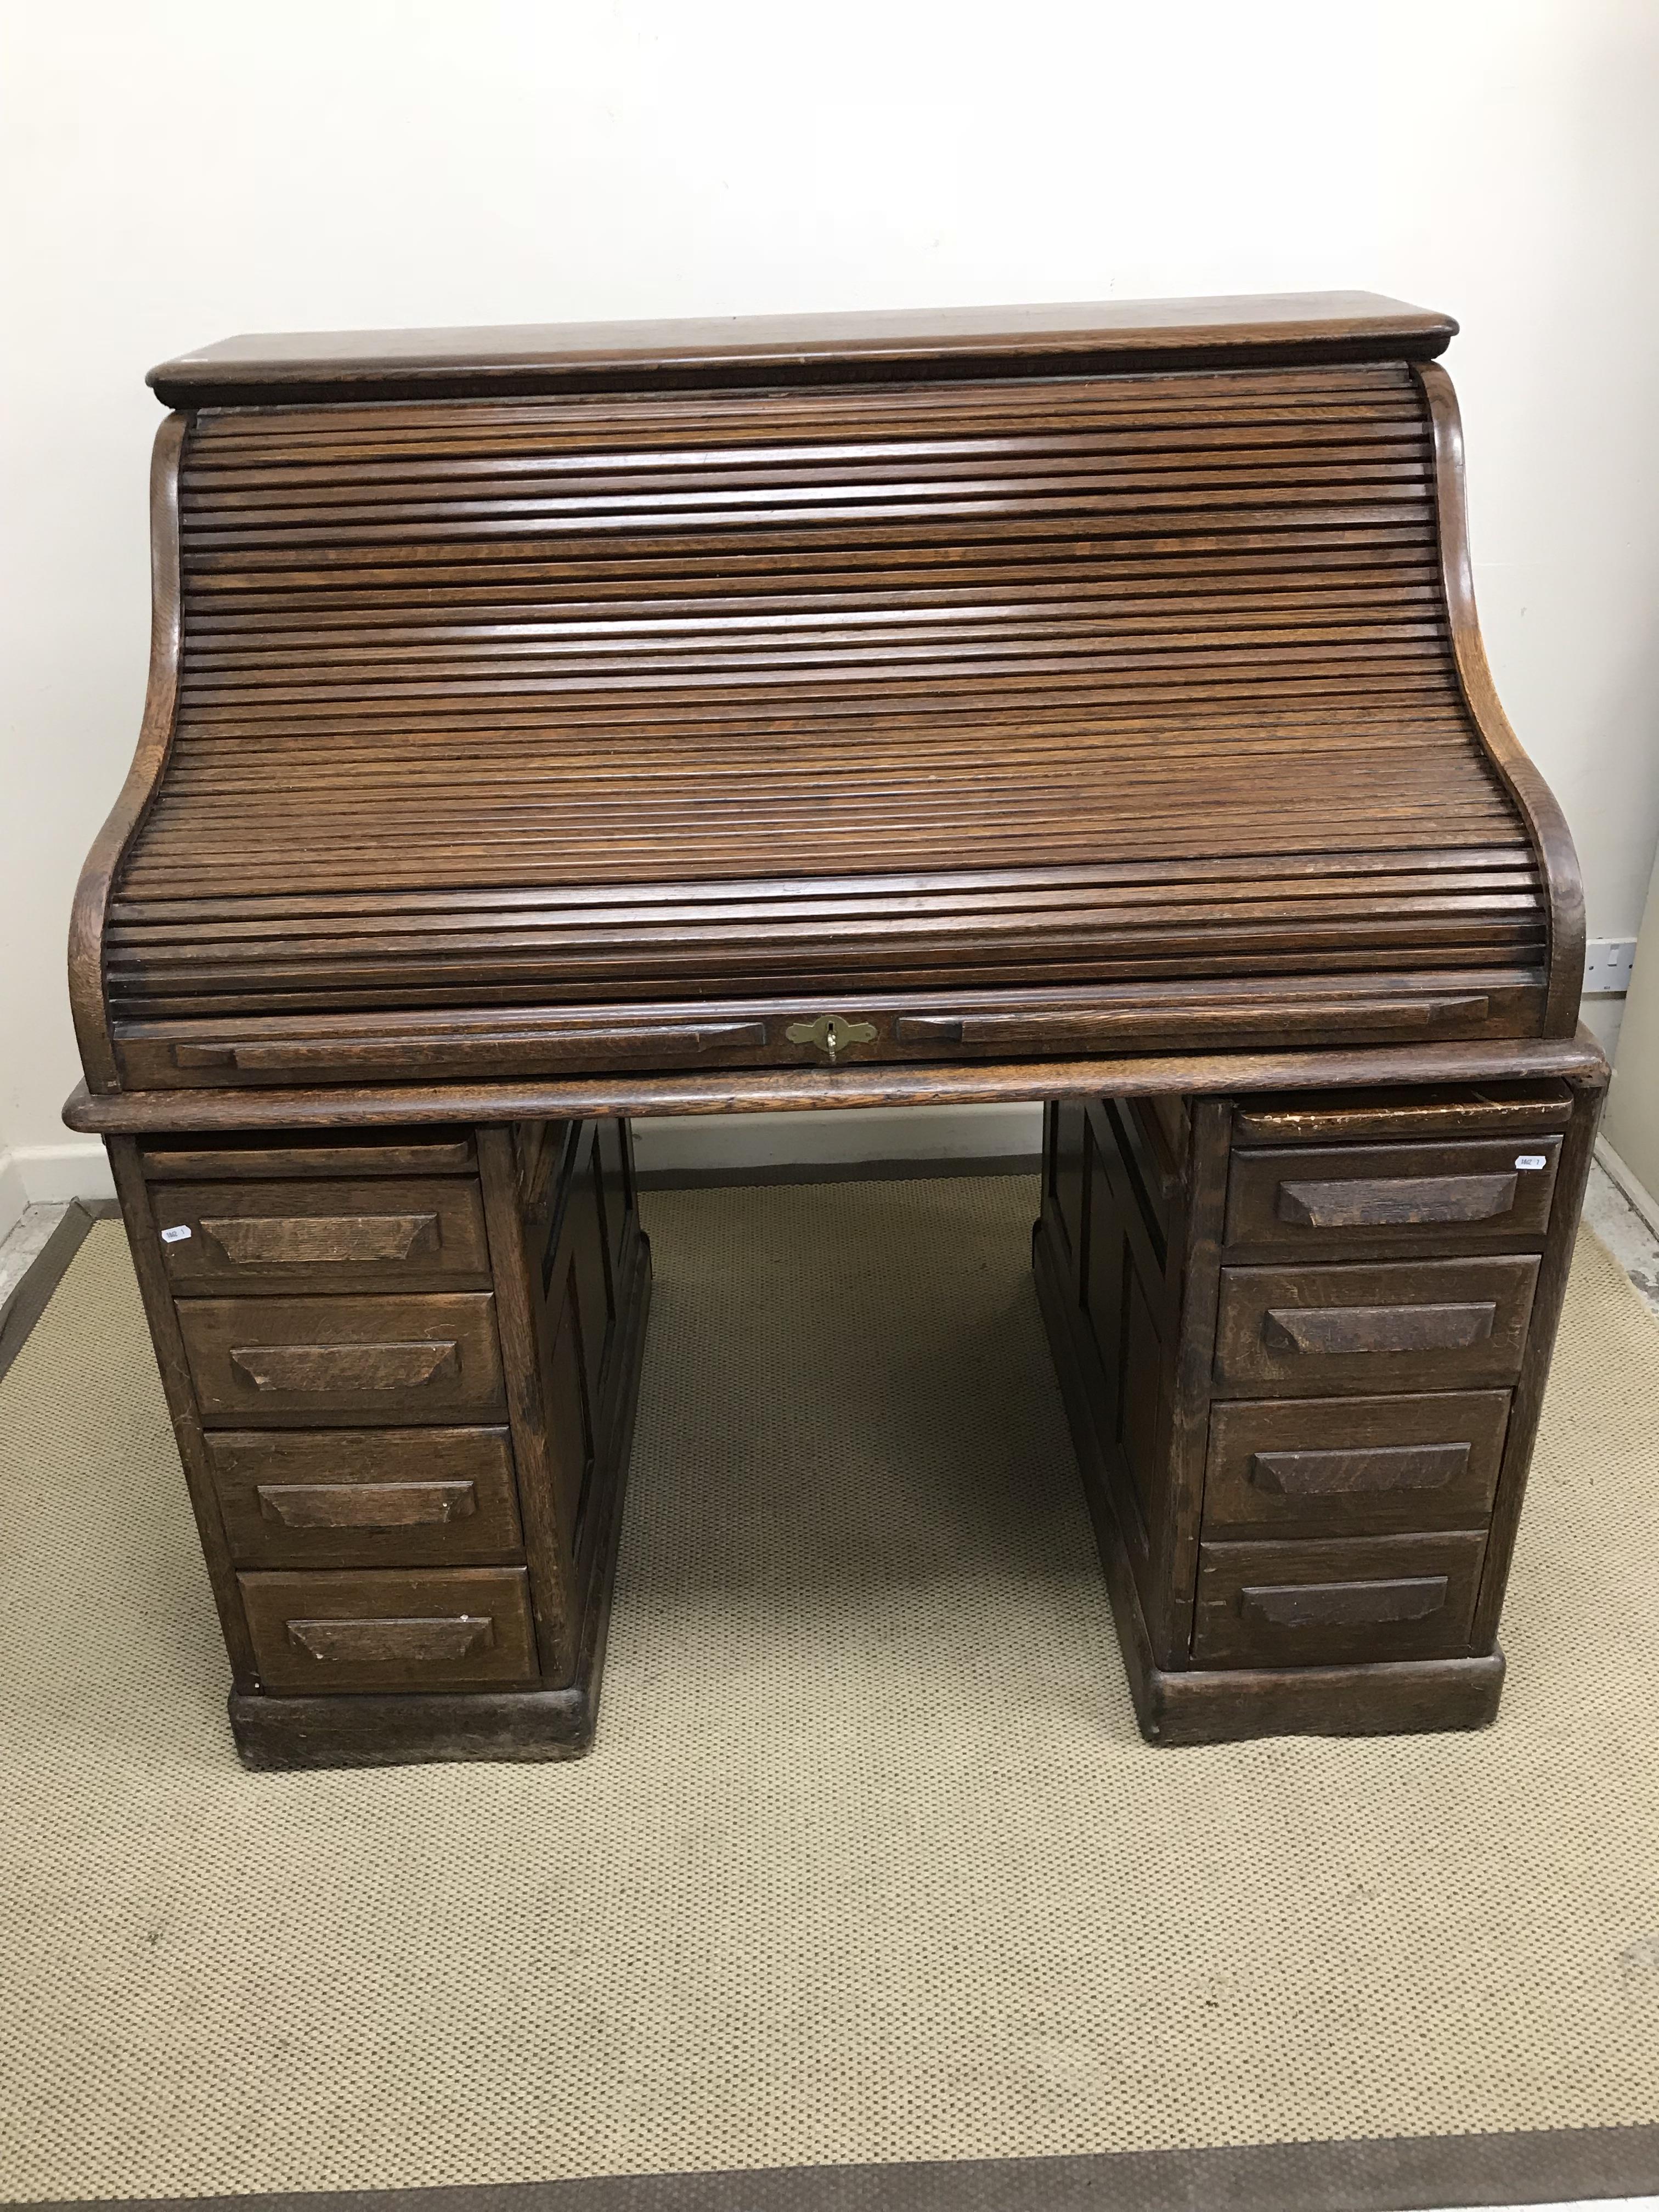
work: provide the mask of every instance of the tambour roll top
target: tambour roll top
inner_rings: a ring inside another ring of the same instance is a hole
[[[1583,932],[1570,842],[1492,695],[1468,592],[1456,409],[1436,355],[1455,325],[1365,295],[894,319],[237,341],[158,369],[151,382],[178,407],[157,447],[157,646],[139,762],[82,881],[71,978],[94,1089],[1058,1054],[1571,1034]]]

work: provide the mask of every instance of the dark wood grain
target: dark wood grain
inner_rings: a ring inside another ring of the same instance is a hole
[[[185,1138],[159,1139],[143,1146],[139,1163],[147,1182],[331,1177],[352,1179],[385,1176],[423,1177],[476,1172],[476,1155],[470,1132],[422,1133],[401,1141],[368,1129],[343,1129],[326,1143],[307,1135],[291,1146],[255,1133],[226,1133],[218,1142],[205,1146]]]
[[[1373,1146],[1340,1146],[1236,1152],[1231,1168],[1226,1241],[1233,1248],[1270,1248],[1342,1257],[1350,1250],[1381,1245],[1431,1255],[1486,1238],[1542,1240],[1548,1224],[1561,1141],[1553,1133],[1528,1139]]]
[[[1191,1133],[1174,1202],[1189,1225],[1215,1208],[1214,1253],[1178,1285],[1176,1318],[1153,1339],[1109,1322],[1120,1309],[1100,1297],[1094,1241],[1103,1185],[1097,1173],[1066,1172],[1062,1138],[1067,1115],[1085,1131],[1084,1159],[1131,1125],[1122,1101],[1093,1109],[1051,1105],[1046,1118],[1042,1210],[1034,1236],[1037,1281],[1143,1729],[1155,1741],[1213,1741],[1273,1730],[1474,1725],[1492,1716],[1501,1679],[1495,1632],[1604,1078],[1585,1070],[1572,1087],[1402,1088],[1191,1102],[1161,1125]],[[1362,1211],[1401,1167],[1491,1172],[1505,1163],[1516,1184],[1537,1176],[1540,1199],[1498,1218],[1356,1221],[1344,1199],[1319,1264],[1265,1264],[1275,1240],[1316,1233],[1314,1221],[1282,1218],[1282,1190],[1359,1185]],[[1200,1474],[1182,1456],[1173,1421],[1134,1473],[1123,1409],[1135,1401],[1183,1404],[1190,1434],[1208,1444]],[[1429,1242],[1437,1256],[1350,1261],[1343,1241],[1369,1235]],[[1219,1248],[1221,1194],[1231,1188],[1240,1251],[1254,1264],[1231,1265]],[[1124,1233],[1114,1202],[1107,1206],[1105,1276],[1131,1279],[1112,1258]],[[1182,1537],[1159,1547],[1151,1533],[1161,1516]],[[1183,1340],[1192,1355],[1184,1375],[1172,1347]],[[1363,1137],[1363,1144],[1310,1144],[1319,1137]]]
[[[1463,1173],[1431,1176],[1370,1176],[1359,1179],[1322,1177],[1279,1182],[1275,1213],[1280,1221],[1318,1230],[1348,1230],[1488,1222],[1514,1210],[1517,1178],[1513,1171]]]
[[[1573,1117],[1573,1093],[1567,1082],[1557,1080],[1373,1087],[1362,1076],[1346,1091],[1311,1089],[1279,1097],[1269,1096],[1241,1099],[1235,1121],[1236,1142],[1245,1149],[1262,1146],[1452,1141],[1485,1136],[1517,1139],[1565,1131]],[[1516,1068],[1534,1066],[1530,1048],[1515,1056]],[[1580,1029],[1578,1042],[1589,1042],[1589,1033]]]
[[[232,1692],[228,1709],[239,1753],[246,1765],[258,1770],[392,1765],[436,1759],[543,1760],[580,1756],[592,1743],[622,1522],[623,1500],[650,1295],[649,1247],[635,1225],[628,1243],[628,1273],[619,1292],[623,1323],[615,1357],[607,1454],[616,1473],[596,1500],[581,1633],[574,1680],[563,1688],[514,1692],[332,1696],[274,1695]]]
[[[1153,1612],[1167,1580],[1159,1541],[1162,1468],[1171,1390],[1166,1345],[1181,1309],[1167,1231],[1148,1203],[1132,1152],[1125,1144],[1115,1101],[1093,1103],[1088,1110],[1080,1218],[1071,1225],[1070,1240],[1081,1256],[1079,1302],[1085,1356],[1099,1401],[1099,1426],[1105,1443],[1103,1468],[1113,1516],[1123,1535],[1146,1611]]]
[[[1499,702],[1479,628],[1468,544],[1461,416],[1450,380],[1436,363],[1416,370],[1428,404],[1434,442],[1441,557],[1454,654],[1465,702],[1484,745],[1528,825],[1550,899],[1549,984],[1544,1035],[1569,1036],[1577,1023],[1583,975],[1585,928],[1583,894],[1578,863],[1564,813],[1545,781],[1522,749]]]
[[[154,469],[152,673],[136,763],[82,878],[71,932],[70,990],[88,1079],[65,1119],[116,1139],[123,1202],[237,1675],[238,1741],[263,1764],[577,1747],[591,1731],[649,1280],[624,1116],[1042,1098],[1048,1105],[1037,1275],[1144,1727],[1158,1737],[1488,1718],[1502,1668],[1490,1652],[1606,1063],[1576,1022],[1583,908],[1565,823],[1497,704],[1473,606],[1448,318],[1364,295],[234,341],[165,365],[151,381],[191,409],[164,427]],[[259,1618],[283,1695],[256,1682],[228,1529],[250,1589],[311,1579],[343,1601]],[[448,1575],[517,1593],[520,1611],[390,1601]]]
[[[1164,1459],[1159,1478],[1159,1553],[1164,1577],[1149,1620],[1154,1652],[1161,1665],[1183,1664],[1190,1638],[1192,1593],[1201,1514],[1208,1413],[1209,1370],[1212,1362],[1221,1278],[1220,1255],[1232,1108],[1230,1100],[1202,1100],[1192,1107],[1186,1176],[1185,1236],[1177,1273],[1172,1271],[1169,1291],[1174,1309],[1168,1331],[1174,1350],[1167,1428],[1159,1443]]]
[[[1232,1395],[1310,1395],[1346,1390],[1457,1389],[1511,1382],[1520,1371],[1540,1263],[1534,1256],[1519,1255],[1366,1265],[1224,1267],[1214,1343],[1217,1389]]]
[[[205,1439],[231,1553],[239,1567],[371,1567],[382,1565],[514,1564],[523,1553],[509,1435],[501,1428],[211,1431]]]
[[[486,1651],[495,1643],[494,1621],[483,1614],[425,1618],[289,1619],[286,1624],[289,1640],[309,1658],[361,1673],[383,1673],[392,1667],[442,1673],[446,1668]]]
[[[1243,1666],[1216,1668],[1163,1667],[1155,1659],[1127,1547],[1114,1518],[1111,1492],[1104,1479],[1105,1442],[1097,1422],[1097,1401],[1089,1377],[1075,1291],[1069,1284],[1054,1214],[1046,1207],[1033,1232],[1036,1286],[1091,1510],[1122,1656],[1138,1722],[1148,1742],[1166,1746],[1211,1743],[1289,1733],[1342,1735],[1469,1729],[1486,1725],[1495,1717],[1505,1668],[1501,1653],[1448,1658],[1376,1659],[1349,1665]]]
[[[1174,1033],[1224,1048],[1565,1033],[1566,858],[1479,684],[1452,532],[1462,453],[1411,368],[1445,342],[1446,319],[1385,302],[1333,299],[841,321],[741,334],[544,332],[234,345],[191,366],[224,400],[191,418],[178,480],[182,642],[167,772],[123,844],[99,939],[118,1081],[138,1089],[725,1065],[799,1066],[843,1036],[858,1060],[1070,1055],[1093,1043],[1155,1051]],[[501,396],[526,374],[566,383],[544,398]],[[422,396],[362,404],[391,374]]]
[[[386,1177],[360,1182],[335,1179],[164,1183],[153,1188],[151,1198],[170,1282],[178,1296],[243,1293],[489,1288],[490,1270],[478,1187],[470,1179],[404,1180]]]
[[[1510,1393],[1495,1391],[1224,1402],[1212,1408],[1203,1511],[1206,1536],[1361,1534],[1484,1525],[1492,1512],[1509,1413]]]
[[[401,1481],[376,1484],[258,1485],[257,1494],[261,1510],[289,1528],[337,1530],[366,1528],[380,1530],[448,1522],[477,1512],[477,1486],[471,1480]]]
[[[1495,1297],[1463,1303],[1304,1308],[1268,1306],[1262,1320],[1261,1340],[1274,1350],[1315,1355],[1344,1355],[1351,1353],[1411,1353],[1464,1350],[1492,1341],[1498,1310]]]
[[[1065,1323],[1056,1356],[1073,1410],[1085,1486],[1103,1553],[1115,1553],[1135,1587],[1134,1619],[1155,1665],[1185,1664],[1201,1506],[1227,1152],[1227,1102],[1203,1102],[1194,1110],[1185,1168],[1173,1188],[1157,1198],[1123,1101],[1107,1100],[1090,1107],[1075,1137],[1067,1133],[1065,1107],[1048,1116],[1042,1212],[1034,1231],[1034,1257],[1051,1340]]]
[[[329,1695],[374,1691],[442,1691],[470,1687],[530,1686],[537,1679],[538,1667],[526,1574],[521,1567],[338,1571],[334,1573],[247,1571],[239,1577],[263,1681],[276,1694]]]
[[[584,1674],[566,1688],[320,1695],[232,1692],[227,1704],[237,1751],[245,1766],[254,1771],[385,1766],[443,1761],[536,1762],[580,1758],[592,1747],[596,1721],[597,1677]]]
[[[209,1454],[190,1363],[132,1139],[116,1136],[107,1141],[106,1147],[135,1272],[236,1689],[249,1692],[258,1688],[259,1676]]]
[[[488,1292],[184,1299],[176,1308],[198,1401],[208,1422],[236,1426],[331,1423],[400,1425],[498,1419],[507,1409],[493,1296]]]
[[[187,420],[175,412],[158,429],[152,455],[149,489],[152,611],[148,685],[139,738],[129,773],[83,866],[71,911],[68,960],[70,1008],[86,1080],[94,1091],[115,1091],[119,1083],[109,1031],[105,986],[105,942],[111,896],[121,863],[158,790],[176,728],[181,628],[179,516],[179,476]]]
[[[520,1215],[519,1180],[510,1133],[501,1127],[478,1132],[479,1163],[504,1364],[508,1417],[513,1436],[530,1583],[544,1679],[555,1685],[570,1680],[576,1666],[583,1600],[556,1493],[554,1410],[549,1404],[544,1379],[546,1348],[538,1340],[537,1301]]]
[[[97,1097],[79,1087],[64,1109],[68,1127],[90,1133],[335,1128],[339,1126],[554,1118],[828,1109],[876,1105],[973,1103],[1048,1098],[1275,1091],[1300,1080],[1323,1091],[1345,1081],[1364,1086],[1499,1079],[1520,1073],[1605,1079],[1607,1065],[1598,1042],[1583,1030],[1574,1040],[1297,1053],[1188,1054],[1156,1054],[1112,1060],[1004,1063],[981,1066],[846,1067],[471,1084],[339,1086],[267,1092],[201,1091]]]
[[[1523,971],[1461,978],[1484,985],[1479,994],[1449,996],[1423,983],[1405,998],[1367,979],[1338,988],[1316,979],[1286,980],[1268,1001],[1257,988],[1229,983],[1102,986],[1091,995],[1103,1010],[1092,1026],[1066,1018],[1032,1019],[1016,1037],[964,1019],[907,1014],[916,998],[843,997],[840,1011],[801,1019],[799,1000],[719,1005],[647,1054],[613,1048],[614,1031],[577,1017],[453,1012],[445,1017],[405,1013],[312,1018],[305,1039],[261,1038],[257,1020],[190,1024],[216,1042],[182,1042],[167,1022],[119,1024],[117,1054],[124,1079],[135,1089],[216,1088],[279,1083],[357,1084],[398,1073],[405,1079],[561,1075],[586,1068],[622,1072],[636,1065],[727,1066],[739,1085],[744,1066],[825,1065],[831,1069],[930,1060],[944,1049],[968,1061],[1021,1048],[1032,1064],[1071,1058],[1090,1045],[1151,1046],[1176,1033],[1217,1049],[1247,1046],[1268,1026],[1284,1046],[1341,1030],[1353,1044],[1496,1036],[1512,1028],[1538,993]],[[729,1023],[714,1018],[742,1010],[768,1018]]]
[[[1489,1725],[1497,1717],[1506,1665],[1500,1651],[1488,1655],[1395,1662],[1375,1660],[1352,1665],[1216,1668],[1166,1672],[1154,1668],[1139,1677],[1137,1713],[1148,1740],[1172,1747],[1285,1735],[1360,1735],[1474,1729]]]
[[[1200,1549],[1192,1652],[1196,1665],[1336,1665],[1465,1655],[1486,1539],[1484,1529],[1287,1542],[1206,1542]]]
[[[1606,1093],[1604,1079],[1590,1078],[1575,1088],[1573,1118],[1563,1146],[1550,1237],[1540,1263],[1525,1363],[1515,1392],[1486,1562],[1472,1632],[1474,1650],[1495,1650],[1501,1609],[1519,1526],[1522,1507],[1596,1135]]]
[[[1262,1490],[1300,1501],[1334,1495],[1350,1496],[1442,1488],[1468,1471],[1470,1449],[1467,1443],[1395,1444],[1376,1448],[1255,1452],[1250,1455],[1249,1477]]]
[[[225,340],[157,366],[147,380],[167,404],[220,404],[319,393],[361,398],[384,393],[495,392],[650,381],[715,385],[730,376],[772,384],[846,365],[862,375],[883,365],[913,376],[957,360],[1113,356],[1127,363],[1201,360],[1220,350],[1327,359],[1346,353],[1427,358],[1441,351],[1458,328],[1451,318],[1365,291],[1237,297],[623,322],[484,329],[404,330],[247,336]]]

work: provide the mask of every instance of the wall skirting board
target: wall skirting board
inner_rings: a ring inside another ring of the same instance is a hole
[[[1003,1159],[1029,1154],[1036,1173],[1042,1147],[1042,1108],[1036,1103],[935,1107],[879,1107],[744,1115],[631,1119],[636,1164],[641,1175],[872,1162]]]
[[[1632,1208],[1656,1237],[1659,1237],[1659,1196],[1650,1192],[1604,1137],[1598,1137],[1595,1148],[1595,1159]]]
[[[19,1146],[0,1152],[0,1237],[9,1231],[27,1205],[113,1199],[114,1189],[102,1143],[81,1137],[52,1144]]]
[[[3,1239],[18,1221],[29,1201],[21,1169],[11,1151],[0,1149],[0,1239]]]

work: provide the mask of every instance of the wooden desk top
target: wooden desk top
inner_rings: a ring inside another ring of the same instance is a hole
[[[999,362],[1019,371],[1042,361],[1116,368],[1155,360],[1168,367],[1202,365],[1224,353],[1243,361],[1316,363],[1352,358],[1430,359],[1442,352],[1459,327],[1451,317],[1366,291],[1167,300],[492,327],[240,335],[158,364],[147,380],[170,406],[226,405],[276,398],[464,395],[489,392],[620,388],[629,380],[672,382],[768,381],[890,367],[912,376],[929,368],[978,373]]]

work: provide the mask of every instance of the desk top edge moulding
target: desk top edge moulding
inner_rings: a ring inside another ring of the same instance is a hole
[[[228,1656],[237,1747],[254,1766],[569,1756],[592,1740],[650,1290],[629,1115],[1041,1098],[1047,1111],[1034,1272],[1142,1730],[1154,1741],[1481,1724],[1497,1710],[1498,1622],[1607,1066],[1578,1022],[1583,901],[1565,821],[1498,703],[1474,609],[1449,318],[1364,292],[1263,298],[228,339],[155,368],[150,678],[134,764],[82,871],[70,930],[70,993],[84,1073],[64,1119],[105,1137]]]
[[[1069,367],[1202,366],[1216,355],[1307,363],[1388,354],[1419,361],[1437,356],[1458,329],[1453,319],[1376,295],[1356,292],[1220,298],[474,328],[251,335],[234,337],[155,367],[147,380],[166,405],[179,407],[342,397],[480,396],[506,389],[544,392],[624,388],[631,374],[665,384],[771,383],[896,372],[902,376],[969,374],[1062,360]]]

